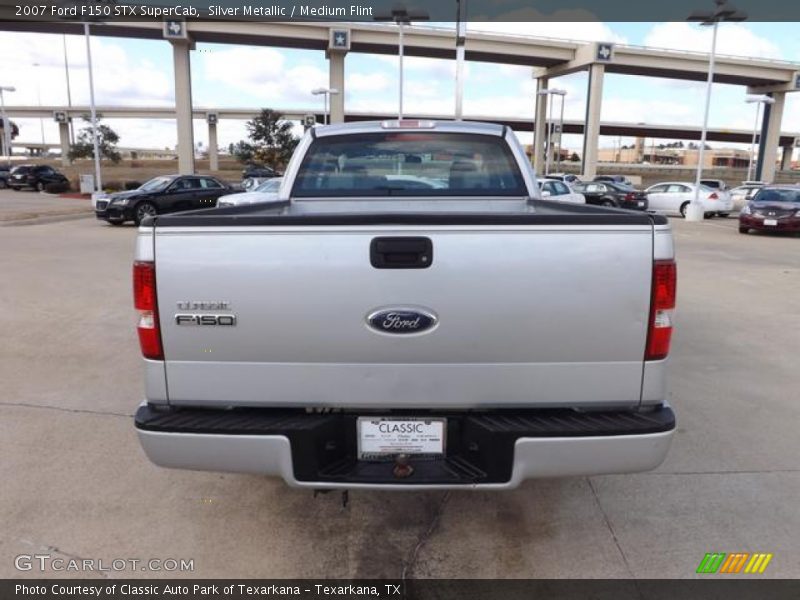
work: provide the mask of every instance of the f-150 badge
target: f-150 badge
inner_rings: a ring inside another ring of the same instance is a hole
[[[236,316],[231,314],[197,314],[185,313],[175,315],[175,321],[176,325],[183,326],[236,326]]]
[[[410,334],[421,333],[430,330],[436,326],[438,321],[436,315],[429,311],[415,308],[381,309],[368,315],[367,320],[368,325],[374,330],[382,333],[395,334]]]

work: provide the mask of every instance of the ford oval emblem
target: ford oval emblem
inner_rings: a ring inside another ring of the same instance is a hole
[[[368,325],[374,330],[382,333],[393,334],[414,334],[428,331],[435,327],[438,321],[436,315],[429,311],[415,308],[396,308],[379,310],[368,315],[367,320]]]

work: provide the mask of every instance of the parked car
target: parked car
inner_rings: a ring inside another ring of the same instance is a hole
[[[265,165],[255,164],[254,163],[246,166],[242,172],[242,180],[250,178],[272,178],[281,176],[281,173],[270,167]]]
[[[66,176],[49,166],[45,165],[20,165],[11,169],[7,185],[16,191],[26,188],[31,188],[41,192],[45,190],[46,186],[51,183],[69,184],[69,180]]]
[[[216,178],[208,176],[190,176],[172,175],[153,178],[135,190],[113,193],[106,199],[97,200],[95,212],[97,218],[116,225],[132,220],[138,225],[145,217],[174,212],[214,207],[219,197],[230,192],[230,188]]]
[[[250,191],[242,192],[220,196],[217,201],[216,207],[229,206],[236,206],[255,203],[272,201],[277,199],[279,189],[283,178],[278,177],[266,180]]]
[[[739,216],[739,232],[746,235],[750,230],[773,231],[800,232],[800,186],[785,186],[772,185],[762,187],[742,210]]]
[[[648,199],[644,193],[624,185],[607,182],[598,182],[594,181],[575,184],[571,187],[574,191],[583,195],[587,204],[630,209],[643,211],[648,209]]]
[[[620,175],[599,175],[594,178],[593,181],[598,182],[610,182],[608,183],[627,185],[625,186],[633,187],[632,183],[626,176]]]
[[[553,179],[561,181],[570,184],[577,183],[581,182],[580,178],[576,175],[572,174],[558,173],[552,173],[545,176],[546,179]]]
[[[724,180],[718,179],[701,179],[700,181],[701,185],[703,185],[714,190],[725,191],[729,189],[727,185]]]
[[[6,188],[8,185],[8,180],[10,176],[10,169],[4,166],[0,166],[0,189]]]
[[[110,194],[110,193],[103,191],[99,192],[93,192],[91,195],[91,200],[92,210],[96,211],[99,210],[97,206],[98,202],[106,202],[107,204]]]
[[[755,195],[765,184],[761,183],[747,183],[747,182],[742,185],[734,188],[730,190],[734,210],[741,210]]]
[[[289,485],[311,489],[510,489],[531,478],[630,472],[652,469],[664,460],[676,427],[667,399],[666,378],[675,296],[676,267],[669,223],[663,215],[542,201],[533,170],[513,131],[493,123],[405,120],[340,124],[309,130],[298,145],[278,194],[281,202],[183,213],[148,219],[138,232],[133,275],[138,337],[144,361],[146,397],[132,421],[147,458],[164,467],[281,476]],[[405,186],[409,153],[421,157],[415,168],[442,187]],[[337,169],[355,162],[358,170]]]
[[[585,204],[586,200],[583,195],[572,190],[569,185],[562,181],[547,178],[543,179],[537,179],[541,192],[543,198],[558,201],[579,204]]]
[[[241,189],[247,192],[252,191],[261,184],[265,182],[276,178],[252,177],[248,177],[241,182]]]
[[[393,190],[429,190],[444,189],[448,187],[447,179],[427,177],[407,174],[387,174],[385,178],[387,182],[387,187]]]
[[[664,182],[653,185],[645,190],[648,198],[650,210],[680,215],[685,217],[686,209],[695,196],[695,184],[684,182]],[[704,209],[704,216],[708,218],[716,215],[727,216],[733,209],[733,204],[730,194],[709,188],[701,184],[699,197]]]
[[[732,201],[732,196],[730,190],[724,180],[716,179],[700,179],[700,184],[715,191],[722,196],[728,196]],[[729,213],[717,213],[717,216],[723,217],[727,217]],[[734,209],[732,202],[731,204],[731,210]]]

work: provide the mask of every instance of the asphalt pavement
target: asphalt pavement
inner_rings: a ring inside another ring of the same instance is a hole
[[[0,190],[0,227],[33,224],[62,221],[93,216],[90,199],[69,197],[30,190],[20,190],[16,191],[6,188]]]
[[[635,578],[692,577],[705,552],[769,552],[775,555],[763,577],[800,577],[800,467],[800,404],[797,391],[800,314],[800,237],[737,234],[735,218],[697,224],[674,220],[679,265],[679,304],[671,363],[670,400],[678,415],[678,431],[666,462],[654,472],[633,475],[529,481],[513,492],[351,492],[346,508],[338,492],[314,497],[310,491],[287,488],[282,481],[254,476],[164,470],[147,462],[136,439],[131,416],[143,394],[142,374],[132,308],[130,274],[135,227],[112,227],[88,217],[0,229],[0,382],[0,577],[41,577],[39,570],[18,571],[14,557],[38,553],[69,559],[193,559],[194,571],[168,574],[195,577],[372,577]],[[95,576],[153,577],[167,574],[137,568]],[[45,577],[93,576],[49,571]],[[5,203],[10,192],[0,193],[0,215]]]

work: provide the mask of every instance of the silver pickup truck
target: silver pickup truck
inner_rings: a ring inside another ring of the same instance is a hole
[[[676,425],[666,398],[666,373],[675,301],[676,270],[671,229],[663,216],[610,208],[564,204],[540,199],[534,172],[511,129],[491,124],[408,120],[328,126],[309,130],[294,153],[275,202],[152,217],[139,228],[133,276],[139,335],[146,371],[146,397],[134,417],[139,439],[150,460],[163,467],[253,473],[282,477],[288,484],[316,489],[377,488],[405,489],[448,488],[509,489],[529,478],[633,472],[652,469],[664,460]]]

